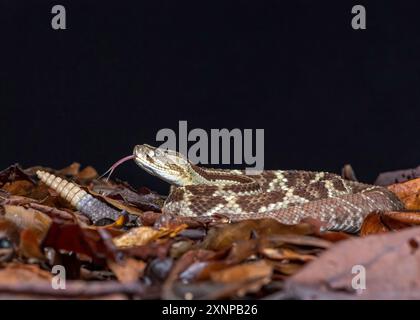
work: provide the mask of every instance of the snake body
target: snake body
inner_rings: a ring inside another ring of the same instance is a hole
[[[268,170],[256,175],[247,175],[241,170],[226,170],[203,168],[192,164],[180,154],[174,151],[157,148],[147,145],[139,145],[134,148],[135,162],[146,171],[168,182],[172,185],[170,194],[166,200],[162,211],[187,216],[211,216],[217,214],[225,216],[232,221],[248,219],[273,218],[285,224],[295,224],[306,218],[312,218],[321,221],[324,230],[339,230],[351,232],[355,232],[359,230],[365,216],[374,211],[402,210],[404,206],[394,194],[385,188],[346,180],[335,174],[323,172]]]

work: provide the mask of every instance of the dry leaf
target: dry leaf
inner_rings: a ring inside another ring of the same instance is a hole
[[[145,262],[130,258],[129,258],[119,262],[112,261],[112,260],[108,261],[108,266],[114,273],[119,281],[123,283],[128,283],[137,281],[143,274],[146,266]]]
[[[399,199],[404,203],[406,209],[411,210],[420,210],[420,178],[415,179],[407,181],[402,183],[391,185],[387,188],[391,191],[396,194]]]
[[[374,212],[370,214],[365,218],[361,228],[360,235],[365,236],[371,234],[382,233],[390,231],[394,231],[404,229],[410,227],[414,225],[420,225],[420,212],[392,212]]]
[[[210,275],[211,279],[216,282],[228,283],[235,282],[243,282],[251,280],[263,278],[270,278],[273,270],[272,265],[269,264],[264,260],[254,262],[246,263],[239,265],[227,268],[220,271],[212,272]]]
[[[35,210],[31,208],[25,208],[21,206],[8,205],[4,205],[5,215],[5,219],[13,222],[16,226],[22,230],[26,229],[30,229],[42,240],[45,236],[48,231],[52,221],[47,215],[39,211]]]
[[[273,235],[296,234],[305,235],[312,234],[314,230],[313,226],[309,224],[303,223],[296,225],[289,225],[283,224],[273,219],[260,219],[258,220],[247,220],[235,223],[219,225],[210,230],[203,242],[202,247],[206,249],[219,250],[230,247],[233,242],[241,240],[249,240],[253,235],[268,236]]]
[[[44,282],[51,283],[52,275],[50,272],[40,269],[37,265],[33,265],[18,263],[9,263],[2,269],[0,269],[0,285],[6,285],[19,284],[23,283],[26,284]]]
[[[76,174],[76,178],[79,180],[92,180],[98,177],[98,173],[97,172],[93,167],[89,166],[86,167]]]
[[[299,272],[286,281],[285,292],[298,292],[299,296],[294,298],[307,299],[322,298],[371,299],[420,299],[420,279],[419,275],[420,257],[419,245],[420,241],[420,226],[405,230],[353,239],[339,242],[314,261],[309,264]],[[357,291],[352,284],[356,276],[363,273],[367,276],[366,289]]]
[[[316,257],[312,255],[299,254],[299,253],[293,251],[293,250],[282,248],[263,248],[261,251],[262,254],[269,259],[278,260],[299,261],[306,262],[314,260]]]
[[[173,237],[177,235],[181,231],[185,229],[188,225],[180,225],[174,229],[170,229],[164,228],[157,230],[151,227],[142,227],[134,228],[125,234],[113,239],[114,243],[117,247],[124,247],[139,246],[144,245],[157,239],[165,237]]]
[[[138,208],[122,202],[100,194],[90,189],[88,189],[89,193],[98,198],[120,210],[124,210],[130,214],[136,215],[138,216],[142,215],[143,211]]]
[[[44,260],[45,258],[43,253],[40,248],[41,246],[42,240],[33,230],[29,229],[24,229],[20,234],[20,239],[19,250],[21,254],[27,258],[34,258],[40,260]]]
[[[75,176],[79,173],[80,165],[81,167],[80,163],[74,162],[68,166],[55,172],[57,175],[70,176]]]

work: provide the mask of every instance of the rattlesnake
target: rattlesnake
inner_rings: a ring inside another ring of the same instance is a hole
[[[187,216],[211,216],[216,214],[224,216],[233,221],[248,219],[273,218],[285,224],[295,224],[306,218],[313,218],[322,222],[324,229],[354,232],[359,230],[365,216],[373,211],[401,210],[405,207],[392,192],[385,188],[346,180],[335,174],[323,172],[267,170],[255,175],[247,175],[241,170],[226,170],[203,168],[192,164],[180,154],[174,151],[157,148],[147,145],[139,145],[134,148],[133,156],[136,163],[146,171],[168,182],[172,185],[170,194],[166,200],[162,211]]]
[[[162,212],[194,217],[219,215],[224,216],[231,221],[250,219],[272,218],[286,224],[295,224],[306,218],[314,218],[321,222],[323,230],[338,230],[355,232],[359,230],[365,216],[374,211],[403,210],[404,206],[392,192],[385,188],[346,180],[334,174],[323,172],[267,170],[255,175],[246,175],[244,171],[203,168],[192,164],[180,154],[174,151],[157,148],[147,145],[138,145],[131,156],[124,158],[113,166],[111,171],[124,160],[134,159],[137,164],[146,171],[172,184],[171,191],[164,204]],[[92,196],[75,184],[46,172],[38,170],[37,175],[42,181],[55,190],[94,222],[107,218],[116,220],[121,213]]]

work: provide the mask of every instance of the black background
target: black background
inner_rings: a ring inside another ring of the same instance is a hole
[[[371,181],[382,171],[412,167],[419,165],[420,81],[420,6],[414,1],[158,1],[32,1],[0,0],[1,53],[0,58],[0,124],[1,168],[18,161],[25,167],[39,164],[59,168],[74,161],[92,165],[103,173],[116,159],[131,153],[134,145],[142,143],[155,144],[156,131],[163,128],[178,129],[178,120],[187,120],[189,128],[254,128],[265,128],[265,167],[271,169],[298,169],[339,171],[344,163],[351,163],[362,181]],[[119,169],[115,175],[137,186],[144,185],[163,190],[166,186],[129,163]],[[365,5],[367,13],[367,30],[352,30],[351,25],[351,7],[357,4]],[[67,30],[52,30],[51,25],[51,7],[56,4],[64,5],[67,11]]]

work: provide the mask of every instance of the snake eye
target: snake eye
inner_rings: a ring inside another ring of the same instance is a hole
[[[148,152],[148,156],[150,157],[154,157],[155,154],[153,150],[151,150]]]
[[[155,155],[158,157],[162,156],[162,151],[160,149],[156,149],[155,151]]]

